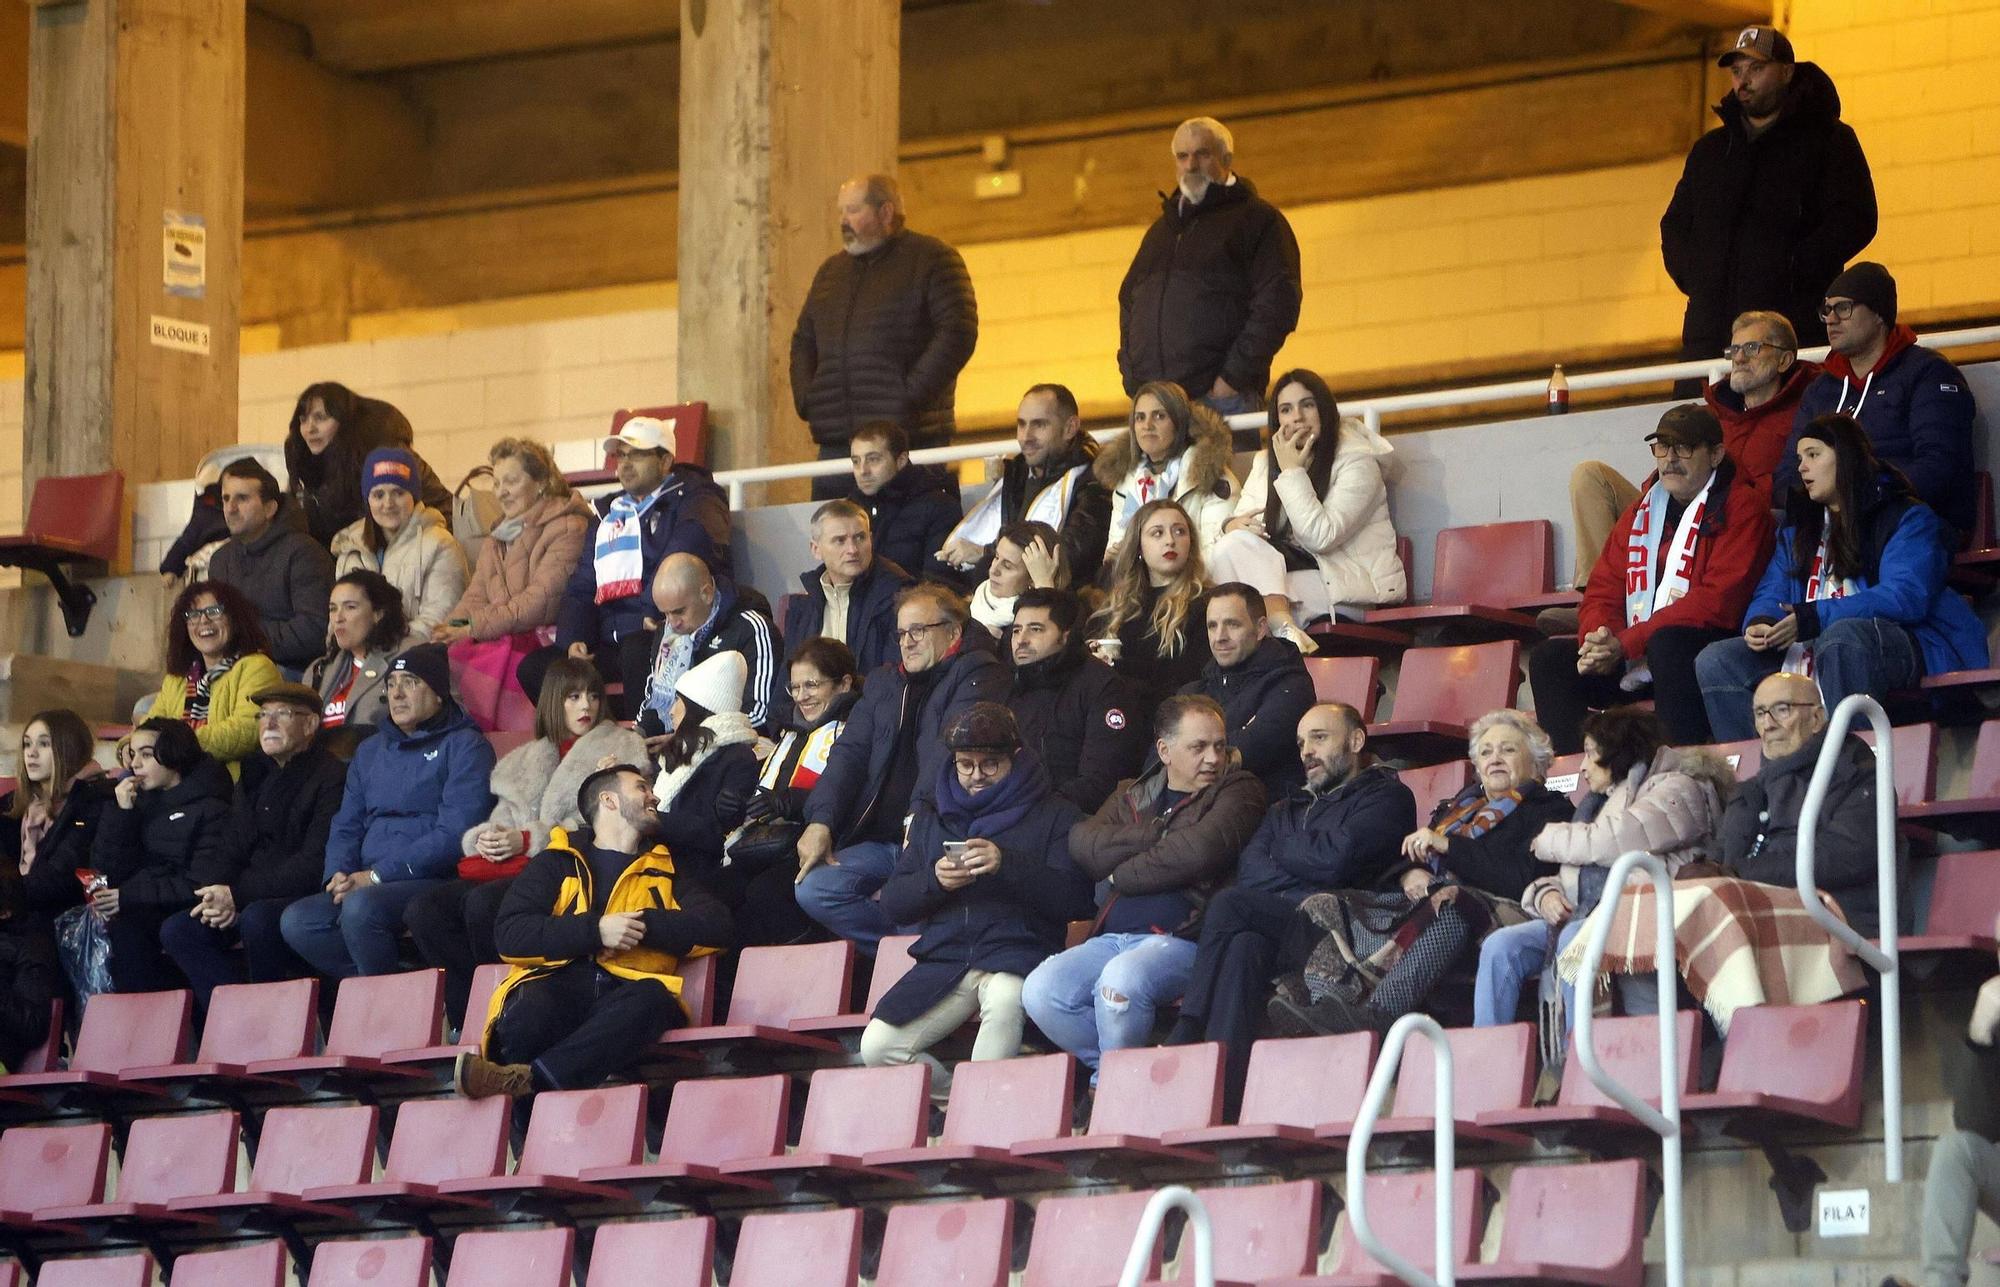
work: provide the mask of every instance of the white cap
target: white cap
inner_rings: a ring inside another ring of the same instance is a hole
[[[742,712],[743,693],[748,681],[748,665],[742,654],[732,650],[715,653],[692,667],[682,675],[676,687],[677,696],[711,713]]]
[[[647,416],[634,416],[625,421],[618,433],[603,439],[602,449],[608,452],[616,444],[639,450],[664,450],[672,452],[674,422]]]

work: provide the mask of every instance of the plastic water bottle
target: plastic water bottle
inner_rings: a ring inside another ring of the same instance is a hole
[[[1554,368],[1547,386],[1547,415],[1566,415],[1570,406],[1570,388],[1562,367],[1559,362]]]

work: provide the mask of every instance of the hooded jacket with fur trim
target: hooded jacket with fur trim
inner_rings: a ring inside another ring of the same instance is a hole
[[[1623,853],[1637,848],[1662,858],[1671,874],[1690,862],[1720,860],[1724,808],[1737,789],[1734,773],[1720,757],[1703,749],[1659,748],[1649,762],[1638,764],[1610,792],[1593,820],[1549,822],[1532,841],[1532,853],[1540,862],[1561,865],[1558,873],[1535,880],[1524,893],[1521,904],[1532,913],[1547,890],[1558,889],[1573,908],[1577,906],[1579,869],[1588,866],[1611,867]]]
[[[1231,432],[1222,417],[1203,405],[1194,403],[1189,445],[1181,453],[1180,475],[1171,495],[1188,513],[1198,545],[1204,552],[1211,547],[1234,511],[1239,482],[1232,470],[1233,450]],[[1096,478],[1111,493],[1104,562],[1114,561],[1132,517],[1141,506],[1137,499],[1141,465],[1136,438],[1129,429],[1098,452],[1092,469]]]

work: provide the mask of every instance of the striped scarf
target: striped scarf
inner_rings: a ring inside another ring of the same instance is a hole
[[[191,727],[201,728],[208,722],[210,698],[213,683],[236,664],[237,658],[232,656],[210,666],[205,665],[198,656],[187,674],[187,695],[183,718]]]
[[[604,517],[597,526],[593,556],[596,575],[595,603],[600,604],[637,595],[643,592],[644,558],[641,525],[643,518],[664,491],[664,485],[644,498],[636,500],[622,491],[612,500]]]

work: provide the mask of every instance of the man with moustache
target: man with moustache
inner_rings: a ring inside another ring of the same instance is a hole
[[[791,341],[790,374],[795,411],[807,423],[822,460],[849,459],[852,436],[866,421],[889,420],[903,427],[912,449],[944,445],[953,437],[955,379],[972,354],[977,340],[977,309],[969,274],[959,253],[941,240],[908,230],[899,185],[891,176],[876,174],[850,179],[837,192],[842,250],[825,261],[815,274]],[[814,479],[813,499],[832,499],[848,491],[849,478],[835,473]]]
[[[1068,591],[1037,587],[1024,591],[1016,602],[1011,639],[1013,681],[1002,703],[1014,713],[1024,745],[1033,751],[1048,774],[1055,794],[1076,804],[1087,814],[1096,812],[1120,780],[1137,775],[1146,755],[1145,720],[1131,686],[1111,668],[1085,651],[1079,626],[1084,616],[1079,600]]]

